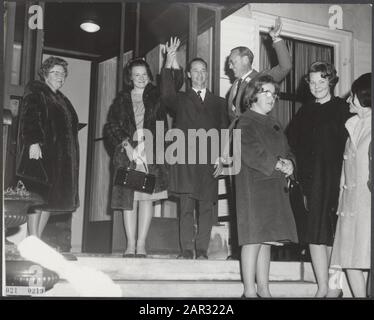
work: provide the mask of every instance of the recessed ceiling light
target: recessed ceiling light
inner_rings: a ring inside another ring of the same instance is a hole
[[[85,20],[80,26],[81,29],[87,32],[92,33],[96,32],[100,30],[100,26],[93,21],[91,20]]]

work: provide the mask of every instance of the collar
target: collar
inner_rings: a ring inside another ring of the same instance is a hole
[[[242,81],[246,79],[244,78],[247,78],[253,70],[254,69],[250,69],[248,72],[241,77]]]
[[[372,113],[371,108],[365,108],[368,110],[365,110],[365,111],[361,117],[356,114],[356,115],[350,118],[346,121],[345,126],[351,137],[354,133],[354,130],[359,123],[364,123],[367,121],[369,121],[369,126],[371,123],[371,115]]]
[[[202,92],[200,94],[202,98],[203,102],[205,100],[206,92],[207,88],[202,89],[198,89],[192,88],[192,91],[193,89],[196,93],[196,95],[198,91]]]

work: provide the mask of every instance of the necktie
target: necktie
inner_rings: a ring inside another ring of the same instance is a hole
[[[233,101],[233,105],[236,106],[237,100],[236,102],[238,95],[239,91],[242,80],[241,78],[240,78],[237,83],[235,97],[234,95]]]
[[[199,90],[198,89],[197,94],[201,103],[203,103],[203,100],[201,94],[201,92],[203,91]]]

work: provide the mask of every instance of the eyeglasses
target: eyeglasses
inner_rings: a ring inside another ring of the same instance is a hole
[[[50,71],[49,74],[51,74],[55,76],[56,77],[64,77],[64,78],[66,77],[66,73],[64,72],[54,71]]]
[[[276,94],[271,92],[272,91],[265,90],[263,90],[258,93],[260,94],[265,94],[267,98],[268,97],[271,97],[276,100],[279,98],[279,95]]]

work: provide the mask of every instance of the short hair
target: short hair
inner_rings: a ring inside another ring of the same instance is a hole
[[[148,77],[150,81],[153,81],[153,77],[149,64],[142,58],[136,58],[131,60],[126,64],[126,65],[123,72],[124,72],[124,82],[125,86],[132,88],[134,87],[133,82],[131,79],[131,75],[133,67],[141,66],[145,67]]]
[[[309,84],[310,78],[309,80],[310,73],[321,72],[321,77],[326,79],[329,81],[330,91],[332,93],[334,89],[339,80],[336,70],[333,64],[327,62],[321,61],[316,61],[310,65],[308,72],[304,78]]]
[[[231,54],[234,51],[238,51],[238,52],[241,57],[246,56],[247,56],[250,64],[252,65],[254,59],[254,55],[252,51],[247,47],[241,46],[239,46],[234,48],[231,50]]]
[[[67,68],[68,64],[64,59],[53,56],[49,56],[45,61],[44,60],[38,72],[38,74],[41,80],[44,81],[50,71],[54,66],[58,65],[63,67],[65,73],[65,77],[67,77],[68,73],[68,69]]]
[[[205,65],[205,68],[208,69],[208,65],[206,61],[203,59],[199,57],[197,57],[193,59],[188,63],[187,68],[187,70],[185,71],[190,72],[192,65],[195,62],[200,62]]]
[[[358,99],[362,107],[371,108],[371,73],[362,74],[359,78],[354,81],[351,87],[351,91],[353,96],[357,96]]]
[[[275,94],[279,94],[279,87],[278,83],[274,80],[272,76],[268,75],[261,75],[257,77],[256,77],[249,82],[245,89],[243,97],[243,102],[241,105],[242,113],[254,103],[257,102],[257,96],[256,96],[261,90],[263,85],[266,84],[273,84],[275,88]]]

